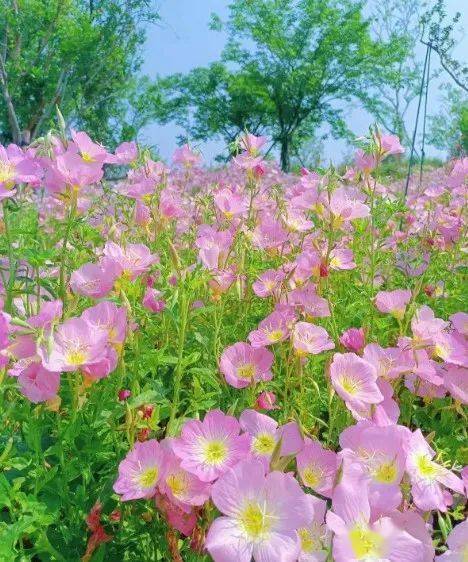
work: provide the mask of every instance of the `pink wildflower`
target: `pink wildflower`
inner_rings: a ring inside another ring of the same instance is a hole
[[[183,426],[180,438],[174,440],[172,447],[174,452],[181,460],[181,467],[195,475],[204,482],[210,482],[215,480],[247,455],[249,448],[248,436],[240,434],[240,425],[234,417],[226,415],[219,410],[212,410],[206,414],[203,422],[196,420],[187,421]]]
[[[60,374],[57,372],[53,372],[46,369],[39,364],[34,362],[29,365],[19,374],[18,379],[20,390],[31,402],[38,403],[55,398],[60,384]]]
[[[396,318],[399,320],[403,320],[407,305],[411,299],[412,294],[410,290],[395,290],[390,292],[382,291],[378,292],[375,298],[375,305],[380,312],[392,314]]]
[[[365,410],[369,404],[377,404],[384,399],[377,385],[377,375],[373,366],[353,353],[346,353],[344,354],[336,353],[330,366],[330,375],[332,384],[336,392],[345,402],[349,409],[359,411]]]
[[[220,359],[220,369],[229,384],[236,388],[244,388],[255,382],[271,380],[272,376],[271,367],[273,363],[274,357],[270,351],[263,348],[255,348],[248,344],[243,342],[237,342],[224,350]]]
[[[293,346],[298,353],[305,354],[318,354],[323,351],[333,349],[335,346],[327,331],[323,328],[307,322],[297,322],[294,326],[292,334],[292,340]]]
[[[164,477],[165,465],[165,452],[157,440],[154,439],[143,442],[137,442],[124,460],[119,463],[119,475],[113,486],[114,491],[121,496],[121,500],[125,501],[142,498],[149,498],[155,495],[158,483]]]
[[[258,395],[256,401],[255,406],[259,409],[270,410],[277,409],[277,406],[275,406],[276,400],[276,395],[272,392],[268,391],[264,391]]]
[[[279,311],[274,311],[263,320],[260,323],[257,330],[250,332],[248,338],[254,348],[267,346],[284,341],[289,337],[290,327],[287,316]]]
[[[279,472],[273,472],[265,475],[263,464],[255,460],[247,460],[240,463],[223,476],[213,485],[212,500],[223,516],[215,519],[210,528],[206,539],[205,546],[215,562],[225,562],[229,561],[248,562],[253,558],[255,562],[263,562],[267,560],[282,560],[282,562],[295,562],[299,554],[299,544],[296,529],[306,526],[310,520],[309,507],[305,495],[292,475]]]
[[[159,313],[163,311],[165,307],[165,301],[159,297],[162,295],[161,291],[155,289],[151,287],[147,287],[144,295],[142,301],[142,305],[147,309],[155,313]]]
[[[340,342],[346,349],[355,353],[361,353],[364,347],[365,343],[365,334],[363,328],[350,328],[345,330],[340,337]]]
[[[323,448],[319,442],[305,437],[303,449],[297,454],[297,466],[299,474],[304,485],[311,488],[316,492],[326,497],[331,497],[335,479],[337,474],[338,466],[337,454],[333,451]]]

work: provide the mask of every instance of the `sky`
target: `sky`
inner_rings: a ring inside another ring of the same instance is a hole
[[[223,19],[227,18],[229,0],[157,0],[161,20],[159,24],[148,29],[143,59],[142,73],[154,78],[178,72],[184,73],[198,66],[205,66],[219,59],[226,41],[226,34],[209,30],[208,26],[211,14],[215,12]],[[177,136],[184,133],[183,129],[173,124],[164,125],[152,124],[146,127],[143,133],[143,140],[158,147],[159,153],[164,159],[169,160],[177,143]],[[446,0],[447,13],[451,15],[458,11],[462,14],[459,26],[467,32],[459,31],[460,42],[454,52],[457,59],[466,61],[468,54],[468,0]],[[374,119],[363,109],[357,107],[346,112],[348,125],[357,136],[365,135]],[[337,164],[353,151],[344,141],[330,139],[324,142],[324,161]],[[430,84],[428,100],[428,114],[437,113],[441,106],[442,91],[441,84],[451,81],[447,74]],[[213,141],[196,145],[207,163],[212,163],[215,155],[223,151],[223,143]],[[413,131],[416,114],[416,103],[408,115],[407,129]],[[436,149],[431,148],[426,152],[432,156],[443,156]],[[422,48],[418,55],[423,59],[425,52]]]

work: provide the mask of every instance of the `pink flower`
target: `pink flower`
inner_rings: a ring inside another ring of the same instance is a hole
[[[330,366],[330,377],[333,386],[338,395],[343,399],[350,410],[363,411],[370,404],[377,404],[383,400],[383,396],[380,391],[376,383],[377,379],[377,375],[373,366],[353,353],[346,353],[344,354],[336,353]]]
[[[404,153],[405,150],[400,143],[398,136],[394,135],[382,135],[378,137],[378,139],[380,145],[381,153],[385,156]]]
[[[446,468],[436,463],[432,460],[435,454],[418,428],[405,443],[406,456],[406,468],[411,480],[413,501],[418,508],[424,511],[429,511],[435,509],[442,511],[446,511],[447,507],[442,485],[446,486],[459,493],[464,494],[463,481]]]
[[[158,483],[164,477],[165,465],[165,452],[156,439],[136,443],[133,448],[127,455],[124,460],[120,462],[118,471],[119,475],[113,486],[114,491],[121,496],[121,500],[125,501],[142,498],[150,498],[155,495]]]
[[[97,264],[89,263],[85,264],[71,274],[70,282],[70,286],[74,293],[93,298],[101,298],[107,296],[112,289],[118,273],[113,265],[109,266],[109,262],[104,261]]]
[[[190,146],[188,144],[184,144],[184,145],[178,148],[174,151],[173,158],[173,162],[176,164],[181,164],[186,167],[189,168],[199,163],[201,159],[200,155],[191,150]]]
[[[279,408],[275,406],[276,400],[276,395],[272,392],[264,391],[258,395],[256,401],[255,405],[258,409],[271,410]]]
[[[108,333],[108,342],[114,345],[121,344],[125,341],[127,326],[127,317],[125,308],[119,307],[114,303],[107,301],[103,301],[94,306],[87,309],[83,312],[81,317],[93,328],[97,330],[98,332],[102,330]]]
[[[355,353],[361,353],[364,347],[365,343],[365,334],[363,328],[349,328],[343,332],[343,333],[340,337],[340,342],[346,349]]]
[[[454,399],[457,400],[463,404],[468,405],[468,373],[467,369],[462,367],[448,364],[444,370],[444,376],[443,383],[445,387]]]
[[[76,132],[72,130],[71,135],[75,146],[84,162],[89,163],[97,162],[99,163],[103,163],[108,160],[109,155],[103,146],[92,142],[89,136],[84,132]]]
[[[329,268],[336,270],[350,270],[355,268],[357,266],[353,260],[353,254],[352,250],[344,248],[335,248],[330,253],[330,257]]]
[[[175,529],[185,536],[191,536],[197,524],[197,517],[193,508],[188,511],[183,509],[177,504],[175,504],[166,496],[156,493],[155,500],[156,506],[166,519],[169,526]]]
[[[11,144],[6,148],[0,144],[0,200],[11,196],[15,194],[14,186],[18,183],[35,183],[38,179],[39,170],[37,165],[31,157],[23,152],[18,146]]]
[[[109,155],[106,161],[114,164],[121,165],[125,165],[129,164],[137,159],[138,155],[138,148],[136,142],[122,142],[115,150],[115,155]]]
[[[278,294],[282,283],[286,276],[285,272],[274,270],[268,270],[259,275],[258,279],[252,284],[252,288],[255,294],[260,297],[263,298]]]
[[[247,133],[239,139],[239,145],[244,151],[248,152],[251,156],[255,156],[259,153],[259,149],[267,142],[267,137],[263,136],[257,136]]]
[[[328,549],[330,541],[330,534],[326,527],[324,520],[327,506],[325,501],[311,495],[307,495],[306,499],[309,505],[309,510],[312,510],[312,515],[307,525],[298,529],[298,533],[301,545],[301,551],[299,555],[298,562],[325,562],[328,555]]]
[[[287,316],[279,311],[274,311],[263,320],[260,323],[257,330],[251,331],[248,338],[254,348],[256,348],[271,345],[285,340],[289,337],[290,327]]]
[[[34,403],[38,403],[55,398],[60,384],[60,374],[57,372],[53,372],[46,369],[38,363],[33,362],[22,371],[18,377],[18,381],[21,393]]]
[[[377,157],[373,154],[364,152],[362,149],[357,149],[355,156],[355,165],[357,169],[363,172],[368,173],[372,171],[376,167],[377,163]]]
[[[449,317],[450,320],[455,330],[459,332],[462,336],[468,337],[468,314],[463,312],[457,312]]]
[[[330,317],[330,312],[329,305],[327,300],[317,295],[314,288],[310,283],[304,287],[295,289],[288,294],[288,302],[298,307],[306,315],[314,317]]]
[[[100,362],[105,354],[108,340],[108,335],[106,331],[93,328],[82,318],[73,318],[66,321],[58,327],[54,334],[50,351],[45,346],[41,346],[38,350],[44,367],[49,370],[58,372],[63,371],[75,371],[85,366]]]
[[[437,556],[435,560],[438,562],[466,562],[468,555],[468,518],[454,527],[447,538],[447,544],[449,549],[441,556]]]
[[[334,534],[333,541],[333,558],[335,562],[347,562],[361,560],[383,560],[391,562],[423,562],[423,545],[418,539],[399,526],[399,520],[395,521],[390,517],[382,517],[376,520],[371,519],[371,510],[367,490],[367,478],[357,464],[347,468],[342,480],[336,487],[333,493],[333,511],[328,511],[326,519],[327,525]]]
[[[250,562],[253,556],[254,562],[264,562],[268,560],[280,560],[284,562],[295,562],[299,554],[299,544],[296,529],[306,526],[310,520],[310,509],[305,495],[292,475],[279,472],[273,472],[265,475],[263,464],[255,460],[247,460],[240,463],[223,476],[213,485],[212,500],[223,516],[218,518],[212,523],[206,539],[205,546],[215,562]]]
[[[133,282],[139,275],[148,271],[151,266],[158,260],[157,256],[152,254],[148,247],[143,244],[128,244],[123,248],[114,243],[109,241],[104,248],[104,255],[113,261],[119,266],[122,273],[128,275]]]
[[[283,227],[280,221],[278,221],[273,215],[263,215],[253,232],[252,239],[252,244],[256,247],[262,249],[269,249],[278,248],[287,242],[288,238],[288,234]]]
[[[291,455],[296,453],[302,449],[303,445],[303,440],[297,424],[294,421],[281,427],[279,427],[277,422],[268,416],[257,412],[251,409],[246,409],[242,413],[239,419],[240,426],[249,436],[251,440],[250,449],[252,455],[263,462],[266,470],[268,470],[270,459],[281,437],[281,445],[280,456]]]
[[[297,468],[303,484],[318,493],[326,497],[331,497],[338,468],[338,462],[336,452],[323,448],[319,442],[305,437],[303,449],[297,454]]]
[[[61,300],[55,300],[53,301],[47,301],[43,303],[38,314],[32,316],[28,318],[28,324],[36,328],[50,328],[50,327],[54,321],[58,320],[62,315],[63,304]]]
[[[211,486],[209,483],[201,481],[196,475],[182,468],[180,459],[172,452],[173,439],[166,440],[161,443],[164,447],[166,453],[166,457],[164,474],[159,484],[159,488],[161,492],[167,495],[171,502],[180,507],[185,511],[189,511],[191,506],[201,506],[209,499]]]
[[[236,217],[242,217],[247,214],[249,203],[245,196],[228,188],[224,188],[216,192],[214,196],[214,201],[216,206],[227,219],[230,220]]]
[[[323,328],[307,322],[297,322],[294,326],[292,334],[292,341],[294,349],[299,353],[316,355],[323,351],[333,349],[335,346],[327,331]]]
[[[363,357],[366,361],[374,366],[377,371],[378,378],[379,377],[390,380],[398,378],[408,367],[404,365],[401,351],[397,347],[383,348],[378,344],[374,343],[370,343],[364,348]]]
[[[375,305],[380,312],[392,314],[396,318],[399,320],[403,320],[407,305],[411,299],[412,294],[410,290],[396,290],[392,291],[382,291],[378,292],[375,298]]]
[[[263,348],[255,348],[247,343],[241,342],[237,342],[224,350],[220,359],[220,369],[229,384],[236,388],[244,388],[255,382],[271,380],[272,376],[271,367],[273,363],[274,357],[270,351]]]
[[[423,305],[416,312],[411,321],[411,328],[414,336],[418,341],[418,343],[430,345],[434,342],[434,338],[449,327],[449,323],[441,319],[435,317],[434,313],[429,306]]]
[[[448,363],[450,363],[464,367],[468,367],[468,361],[467,344],[466,339],[457,332],[453,332],[452,334],[445,332],[440,332],[432,337],[433,349],[433,355]]]
[[[347,457],[351,461],[360,463],[369,477],[368,490],[370,502],[372,506],[374,517],[377,512],[381,515],[398,508],[402,500],[400,485],[405,469],[405,456],[403,447],[404,441],[410,432],[402,426],[392,425],[380,427],[367,422],[361,422],[356,425],[348,427],[340,434],[340,445],[343,450],[341,455]]]
[[[240,434],[240,425],[234,417],[226,415],[219,410],[212,410],[206,414],[203,422],[196,420],[187,421],[182,428],[181,437],[174,440],[172,447],[174,452],[181,460],[181,467],[195,475],[204,482],[212,482],[232,467],[248,454],[249,448],[248,436]]]
[[[165,300],[158,298],[163,294],[159,291],[151,287],[147,287],[144,296],[142,300],[142,305],[147,309],[155,313],[159,313],[163,311],[165,307]]]
[[[360,218],[364,218],[369,216],[370,211],[369,207],[360,201],[361,195],[352,188],[344,187],[340,187],[331,193],[329,206],[331,211],[335,218],[334,222],[336,226],[341,226],[342,223],[346,221],[351,221]]]

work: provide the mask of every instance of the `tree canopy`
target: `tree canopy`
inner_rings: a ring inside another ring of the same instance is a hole
[[[138,94],[137,72],[141,65],[140,51],[145,39],[144,25],[156,21],[158,17],[150,0],[32,0],[0,0],[0,87],[5,103],[0,105],[0,140],[18,143],[33,140],[50,128],[55,106],[59,106],[68,123],[74,126],[84,128],[102,142],[112,144],[135,133],[128,119],[130,97]]]
[[[169,103],[159,111],[159,119],[165,122],[172,119],[184,126],[192,138],[205,139],[220,136],[229,142],[246,127],[257,134],[266,134],[280,150],[281,164],[284,170],[289,169],[291,154],[303,141],[309,140],[323,123],[328,123],[333,131],[342,133],[345,129],[340,110],[334,102],[358,98],[362,92],[367,74],[393,60],[396,55],[390,43],[372,40],[369,30],[369,22],[362,16],[362,2],[351,0],[236,0],[231,3],[228,21],[223,24],[217,17],[213,18],[213,27],[225,26],[229,38],[220,63],[206,68],[198,68],[186,75],[177,75],[162,80],[161,84]]]

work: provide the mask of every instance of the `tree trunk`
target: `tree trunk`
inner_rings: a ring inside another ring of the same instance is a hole
[[[7,110],[8,119],[10,127],[10,132],[12,140],[14,144],[21,144],[22,136],[17,116],[15,110],[8,88],[7,76],[5,67],[3,59],[0,56],[0,84]]]
[[[289,172],[290,166],[289,142],[289,138],[287,136],[280,138],[281,150],[280,155],[280,159],[281,169],[285,172]]]

